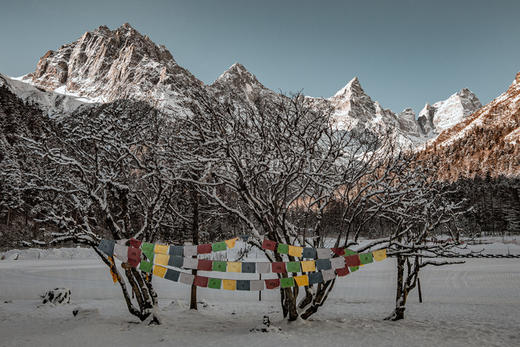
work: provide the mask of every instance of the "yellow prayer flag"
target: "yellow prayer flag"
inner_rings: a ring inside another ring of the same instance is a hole
[[[241,272],[242,270],[242,263],[240,262],[227,262],[227,271],[230,272]]]
[[[294,279],[296,282],[297,286],[301,287],[302,286],[308,286],[309,284],[309,279],[307,275],[301,275],[299,276],[295,276]]]
[[[168,254],[169,248],[169,246],[165,245],[155,244],[154,249],[154,253],[159,254]]]
[[[373,256],[373,258],[377,261],[381,261],[385,259],[386,259],[387,255],[386,254],[386,249],[383,249],[379,250],[372,252]]]
[[[116,283],[118,280],[118,275],[114,272],[113,272],[112,268],[110,268],[110,272],[113,280],[113,283]],[[114,260],[113,257],[108,257],[109,260],[111,264],[115,266]]]
[[[154,266],[153,269],[153,275],[163,278],[164,278],[165,274],[167,270],[167,269],[161,266]]]
[[[223,280],[222,281],[222,288],[226,290],[236,290],[236,280],[231,280],[225,279]]]
[[[226,240],[225,241],[225,242],[227,246],[228,249],[234,248],[235,246],[236,240],[239,238],[232,238],[234,239]]]
[[[309,261],[302,261],[301,264],[302,272],[312,272],[316,271],[315,261],[313,260]]]
[[[164,265],[168,265],[169,259],[169,255],[161,254],[156,254],[154,258],[154,262],[155,264]]]
[[[291,256],[298,257],[302,257],[303,249],[303,247],[300,247],[289,245],[289,249],[288,254]]]

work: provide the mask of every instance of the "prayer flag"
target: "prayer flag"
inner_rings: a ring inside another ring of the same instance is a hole
[[[161,266],[154,266],[153,269],[153,275],[163,278],[164,278],[165,274],[166,274],[167,268],[165,268]]]
[[[374,260],[378,261],[382,261],[382,260],[386,259],[387,255],[386,254],[386,249],[379,249],[381,250],[377,250],[373,252],[372,252]]]
[[[275,251],[276,247],[276,242],[266,239],[264,239],[262,244],[262,248],[268,250]]]
[[[250,290],[253,291],[259,291],[264,290],[264,281],[262,280],[251,280],[250,283]]]
[[[123,245],[118,244],[116,243],[114,247],[114,256],[120,260],[121,262],[126,263],[128,260],[128,247]]]
[[[302,257],[303,249],[303,247],[301,247],[289,245],[289,247],[288,254],[291,256],[298,257]]]
[[[317,258],[320,259],[328,259],[331,257],[331,253],[330,249],[326,248],[318,248],[317,251]]]
[[[242,273],[255,273],[256,269],[255,263],[253,262],[245,262],[243,263],[242,264]]]
[[[157,254],[168,254],[169,250],[169,246],[165,245],[157,244],[155,244],[154,252]]]
[[[113,256],[114,252],[115,241],[111,240],[107,240],[103,239],[104,240],[101,240],[98,246],[98,249],[110,257]]]
[[[294,287],[295,285],[294,279],[293,277],[289,277],[287,278],[281,278],[280,281],[281,288],[287,288]]]
[[[157,254],[154,259],[154,263],[160,265],[168,265],[169,260],[170,256],[169,255],[161,254]]]
[[[183,246],[173,245],[175,246],[170,246],[169,253],[169,254],[174,256],[178,256],[182,257],[184,254],[184,248]]]
[[[208,283],[208,288],[216,289],[220,289],[221,287],[221,279],[215,278],[209,278]]]
[[[230,272],[241,272],[242,270],[242,263],[240,262],[227,262],[227,271]]]
[[[349,270],[347,266],[344,266],[346,267],[336,269],[336,274],[339,276],[347,276],[345,275],[349,274]]]
[[[164,277],[166,279],[177,282],[179,278],[180,274],[180,272],[176,270],[171,269],[167,269],[167,271]]]
[[[193,245],[186,245],[188,246],[184,246],[183,253],[184,251],[184,257],[189,258],[190,258],[193,256],[197,255],[197,246]]]
[[[349,267],[350,271],[350,272],[354,272],[358,270],[359,268],[359,266],[351,266],[353,267]]]
[[[141,250],[137,248],[129,247],[128,250],[128,264],[133,267],[136,268],[139,264],[141,260]]]
[[[295,273],[300,272],[300,262],[288,262],[286,266],[287,268],[287,272],[291,273]]]
[[[309,283],[310,285],[320,283],[324,282],[323,281],[323,276],[321,272],[312,272],[308,274],[309,279]]]
[[[153,259],[154,249],[155,248],[154,244],[146,242],[143,242],[141,245],[141,249],[143,254],[150,260]]]
[[[192,285],[194,280],[194,275],[182,272],[181,271],[179,278],[179,282],[182,283],[189,285]]]
[[[324,270],[322,271],[323,279],[325,282],[328,281],[335,279],[336,275],[334,270],[332,269],[328,269],[330,270]]]
[[[280,254],[288,254],[289,250],[289,245],[285,244],[278,244],[277,251]]]
[[[211,271],[212,269],[212,261],[210,260],[202,259],[198,259],[198,264],[197,269],[200,270],[207,271]]]
[[[140,248],[140,247],[142,243],[143,242],[134,238],[131,238],[129,241],[130,248],[131,247],[136,248]]]
[[[223,280],[222,281],[222,288],[226,290],[236,290],[236,280],[229,279],[225,279]]]
[[[345,258],[341,256],[340,257],[332,258],[331,261],[331,265],[332,269],[337,269],[345,267]]]
[[[207,287],[208,285],[208,277],[202,276],[200,276],[196,275],[194,279],[194,280],[193,284],[200,287]]]
[[[153,263],[144,260],[140,262],[139,269],[144,272],[149,273],[152,271]]]
[[[316,271],[315,261],[313,260],[309,261],[303,261],[301,262],[302,272],[312,272]]]
[[[330,259],[319,259],[317,260],[316,261],[316,266],[318,270],[328,270],[332,268]]]
[[[309,277],[306,275],[301,275],[299,276],[295,276],[294,279],[296,282],[297,286],[301,287],[302,286],[308,286],[309,284]]]
[[[229,240],[223,241],[225,242],[228,249],[231,249],[235,247],[235,244],[237,240],[237,238],[234,238]]]
[[[358,266],[361,264],[360,260],[359,255],[355,254],[356,255],[350,255],[345,257],[345,261],[347,266],[351,267]]]
[[[187,269],[197,269],[198,267],[198,260],[197,258],[193,258],[189,257],[191,258],[184,258],[183,261],[183,267]]]
[[[236,290],[249,291],[250,289],[250,281],[248,280],[237,280],[236,286]]]
[[[267,262],[258,262],[260,263],[256,263],[256,268],[257,272],[261,274],[262,273],[270,273],[271,271],[271,263]]]
[[[303,250],[303,258],[312,259],[316,259],[316,249],[314,248],[309,247],[305,247]]]
[[[226,249],[226,243],[223,241],[219,242],[217,242],[212,244],[212,251],[214,252],[221,251],[225,251]]]
[[[113,281],[113,283],[116,283],[118,280],[118,275],[113,271],[112,267],[110,267],[110,271]],[[108,257],[109,260],[112,265],[115,266],[115,263],[113,257]]]
[[[212,252],[212,245],[210,244],[202,244],[197,246],[197,253],[200,254],[207,254]]]
[[[169,260],[168,265],[173,267],[182,268],[183,266],[184,258],[181,256],[170,256]]]
[[[227,263],[224,261],[213,261],[212,266],[212,271],[215,271],[226,272]]]
[[[280,279],[276,278],[277,279],[266,279],[265,282],[265,287],[268,289],[274,289],[280,286]]]
[[[343,248],[333,248],[331,249],[333,253],[339,256],[341,256],[345,255],[345,249]]]
[[[358,254],[356,252],[346,248],[345,251],[345,256]]]
[[[272,268],[272,272],[277,273],[285,273],[286,271],[285,263],[283,262],[274,262],[271,264]]]
[[[366,264],[371,263],[373,262],[373,258],[372,253],[363,253],[359,254],[361,264]]]

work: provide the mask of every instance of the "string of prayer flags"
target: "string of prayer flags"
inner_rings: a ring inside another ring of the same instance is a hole
[[[148,261],[143,261],[145,260],[141,261],[139,265],[139,269],[143,272],[149,273],[151,272],[153,267],[153,263]]]
[[[286,265],[286,269],[288,273],[296,273],[300,272],[300,262],[288,262]]]
[[[200,270],[207,271],[211,271],[212,269],[212,261],[210,260],[202,259],[198,259],[198,264],[197,269]]]
[[[208,285],[208,277],[196,275],[194,279],[193,285],[200,287],[207,287]]]
[[[242,272],[242,263],[240,262],[227,262],[227,271],[230,272]]]
[[[296,282],[296,285],[300,287],[301,286],[308,286],[309,284],[309,279],[308,275],[299,275],[301,276],[297,276],[293,277]]]
[[[264,281],[262,280],[251,280],[250,283],[250,290],[253,291],[260,291],[264,290]]]
[[[303,250],[302,256],[303,258],[312,259],[316,259],[316,249],[309,247],[305,247]]]
[[[170,256],[165,254],[157,254],[154,259],[154,262],[155,264],[167,266],[169,262]]]
[[[360,259],[358,255],[350,255],[345,257],[345,261],[347,266],[352,267],[358,266],[361,264]]]
[[[251,290],[250,281],[248,280],[237,280],[236,283],[236,290],[246,291],[250,291]]]
[[[174,245],[169,247],[169,254],[173,256],[184,256],[184,247],[182,246]]]
[[[317,250],[316,248],[317,258],[320,259],[327,259],[331,257],[330,249],[326,248],[318,248]]]
[[[328,270],[332,268],[330,259],[317,259],[316,262],[316,266],[318,270]]]
[[[275,251],[276,249],[276,242],[266,239],[264,239],[262,244],[262,248],[268,250]]]
[[[111,240],[103,240],[105,239],[101,240],[98,246],[98,249],[110,257],[113,256],[114,251],[115,241]]]
[[[349,269],[346,265],[344,268],[337,268],[336,270],[336,274],[341,277],[345,276],[349,274]]]
[[[283,262],[273,262],[272,264],[271,262],[272,272],[275,273],[285,273],[286,271],[285,263]]]
[[[169,254],[169,246],[160,244],[155,244],[154,251],[157,254]]]
[[[141,245],[141,249],[142,253],[148,260],[152,260],[154,256],[154,244],[146,242],[143,242]]]
[[[309,260],[311,261],[302,261],[301,264],[302,272],[312,272],[316,271],[315,261],[313,260]]]
[[[333,269],[337,269],[345,267],[345,258],[341,256],[339,257],[333,258],[330,260],[331,264],[331,268]]]
[[[372,251],[373,256],[376,261],[381,261],[385,259],[386,259],[387,255],[386,254],[386,249],[379,249],[381,250],[377,250],[373,252]]]
[[[282,254],[288,254],[289,252],[289,245],[283,244],[278,244],[277,249],[277,253]]]
[[[308,274],[309,280],[309,285],[321,283],[323,282],[323,276],[321,272],[313,272]]]
[[[325,270],[321,271],[323,276],[323,281],[326,282],[335,279],[336,275],[334,270],[332,269],[328,269],[330,270]]]
[[[164,267],[160,266],[154,266],[153,269],[153,275],[163,278],[164,278],[166,273],[168,269]]]
[[[213,278],[209,278],[208,283],[208,288],[216,289],[220,289],[221,287],[221,279]]]
[[[167,269],[166,273],[164,277],[166,279],[177,282],[180,276],[180,272],[176,270],[171,269]]]
[[[243,262],[242,265],[242,273],[255,273],[256,271],[256,266],[254,262]]]
[[[256,263],[256,267],[257,273],[261,274],[264,273],[270,273],[271,271],[271,264],[266,262],[264,263]]]
[[[184,258],[183,265],[184,268],[189,269],[197,269],[198,267],[198,260],[199,259],[190,257],[188,258]]]
[[[212,271],[215,271],[226,272],[227,264],[227,262],[225,261],[213,261],[212,264]]]
[[[204,244],[200,245],[197,245],[197,253],[200,254],[208,254],[212,252],[212,245],[210,244]]]

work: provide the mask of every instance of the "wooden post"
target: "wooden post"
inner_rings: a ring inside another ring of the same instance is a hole
[[[418,277],[417,279],[418,292],[419,298],[419,302],[421,303],[423,302],[422,298],[422,294],[420,280]]]
[[[262,297],[261,296],[262,292],[260,289],[259,294],[259,301],[261,301]],[[260,273],[259,276],[259,280],[263,279],[262,278]]]

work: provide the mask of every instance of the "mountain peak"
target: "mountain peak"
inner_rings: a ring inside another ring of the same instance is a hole
[[[244,90],[248,92],[248,93],[255,89],[266,89],[258,80],[255,75],[250,72],[240,63],[237,62],[232,65],[223,73],[217,78],[211,86],[220,89],[227,88],[231,88],[235,90]]]
[[[344,87],[334,94],[333,98],[343,98],[348,97],[352,95],[365,95],[365,93],[359,81],[358,77],[355,77],[349,81]]]

